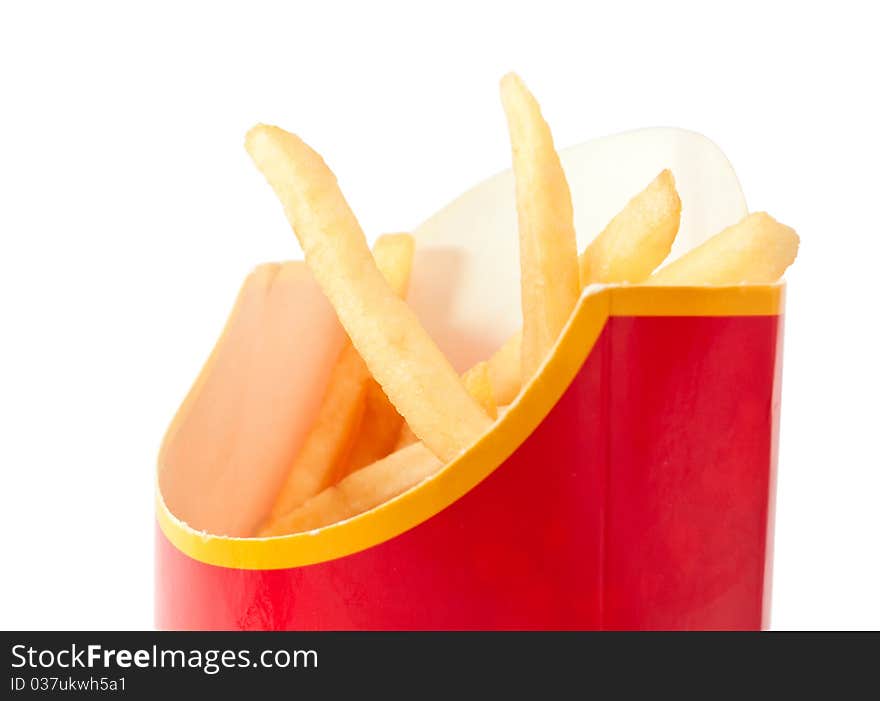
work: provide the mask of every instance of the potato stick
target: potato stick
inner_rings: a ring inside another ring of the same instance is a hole
[[[373,248],[373,257],[376,265],[392,290],[401,298],[405,298],[409,283],[415,246],[415,242],[411,234],[404,233],[386,234],[379,237]]]
[[[496,403],[499,405],[511,403],[519,392],[521,384],[521,354],[522,332],[520,329],[505,342],[503,346],[488,359],[488,369]]]
[[[489,373],[489,364],[484,361],[478,363],[462,375],[462,379],[469,392],[480,404],[493,420],[497,418],[498,413],[495,395]],[[406,423],[402,425],[395,446],[395,450],[399,450],[418,441],[418,439]]]
[[[343,348],[330,376],[322,403],[312,426],[293,464],[269,514],[270,520],[288,513],[308,499],[337,481],[344,469],[342,465],[353,447],[357,430],[362,425],[369,385],[374,382],[365,364],[351,343],[347,342]],[[405,295],[412,263],[414,244],[412,237],[405,234],[381,236],[375,245],[373,255],[377,265],[385,278],[400,297]]]
[[[646,279],[668,256],[680,225],[681,202],[675,187],[674,175],[668,170],[664,170],[641,192],[632,199],[609,223],[605,228],[586,248],[581,255],[579,261],[581,288],[591,283],[640,282]]]
[[[644,281],[668,254],[679,228],[681,204],[671,172],[665,169],[640,193],[630,200],[581,254],[579,258],[580,280],[582,286],[594,283],[609,283],[625,281],[636,283]],[[520,363],[522,331],[517,331],[487,362],[496,405],[509,404],[518,394],[521,384]]]
[[[557,339],[576,304],[580,291],[576,241],[570,192],[549,128],[542,116],[539,105],[517,75],[510,73],[501,80],[501,96],[509,127],[516,192],[520,246],[521,288],[523,320],[522,361],[522,378],[529,378],[534,374]]]
[[[312,530],[338,522],[369,510],[410,489],[441,469],[444,463],[440,460],[422,443],[415,443],[351,474],[336,485],[326,489],[307,501],[303,505],[277,520],[258,534],[262,537],[282,535]]]
[[[369,371],[364,364],[364,370],[369,377],[366,388],[362,418],[347,457],[340,466],[334,479],[334,483],[355,471],[380,459],[393,452],[404,421],[380,386],[369,374]],[[377,262],[383,274],[394,289],[400,291],[400,296],[405,297],[405,291],[408,286],[412,260],[411,250],[406,270],[384,266],[378,257]],[[408,236],[410,243],[414,245],[412,237]]]
[[[404,422],[379,385],[370,377],[366,391],[362,418],[347,456],[341,463],[333,481],[334,483],[355,471],[385,457],[395,450]],[[414,437],[413,442],[418,441]]]
[[[497,418],[497,407],[489,374],[489,367],[487,361],[483,361],[478,363],[462,375],[462,380],[469,393],[477,400],[486,412],[493,420]]]
[[[332,524],[367,511],[416,486],[428,477],[436,473],[444,465],[421,443],[415,442],[351,474],[337,484],[320,493],[292,512],[275,521],[259,533],[261,537],[282,535],[310,530]],[[509,406],[499,406],[498,410],[499,416],[505,414]]]
[[[299,240],[314,276],[335,309],[341,323],[373,375],[397,409],[428,448],[443,461],[451,460],[491,426],[491,420],[466,390],[458,375],[405,302],[396,295],[375,265],[361,228],[339,189],[336,179],[319,155],[297,137],[276,127],[258,125],[247,134],[246,147],[256,164],[275,191]]]
[[[287,513],[332,484],[336,466],[347,455],[364,407],[364,382],[360,376],[363,363],[353,346],[347,344],[343,349],[332,371],[323,400],[307,438],[288,472],[285,482],[276,498],[269,515],[269,521]]]
[[[725,229],[678,259],[661,269],[646,281],[646,285],[720,285],[746,283],[772,283],[779,279],[798,254],[799,237],[793,229],[778,222],[765,212],[750,214],[738,223]]]

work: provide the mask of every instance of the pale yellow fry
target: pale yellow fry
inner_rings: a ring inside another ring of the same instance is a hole
[[[488,369],[496,403],[500,405],[509,404],[519,392],[522,382],[521,371],[522,331],[520,330],[510,337],[488,360]]]
[[[579,257],[580,281],[582,286],[594,283],[609,283],[625,281],[636,283],[644,281],[668,254],[679,228],[681,204],[671,172],[665,169],[644,190],[629,201]],[[521,361],[523,331],[517,331],[488,361],[489,373],[496,403],[500,405],[509,404],[517,395],[522,384]]]
[[[675,187],[674,177],[669,170],[664,170],[641,192],[637,195],[614,217],[600,234],[586,248],[579,258],[580,282],[582,288],[593,283],[640,282],[646,279],[668,256],[680,225],[681,202]]]
[[[408,288],[415,248],[415,242],[412,235],[405,233],[380,235],[373,247],[373,257],[379,270],[390,287],[398,297],[404,297]]]
[[[797,255],[800,238],[793,229],[780,223],[763,211],[749,215],[738,223],[724,230],[651,276],[644,284],[653,285],[721,285],[745,283],[771,283],[778,280]]]
[[[443,463],[422,443],[415,443],[353,473],[335,485],[324,490],[287,515],[276,520],[258,534],[262,537],[275,536],[307,531],[333,524],[369,510],[409,490],[443,467]]]
[[[286,214],[299,240],[312,273],[334,307],[341,323],[374,377],[419,438],[442,460],[449,460],[466,448],[491,426],[491,420],[467,391],[451,365],[421,325],[412,310],[394,292],[375,265],[361,228],[339,189],[336,178],[318,154],[297,137],[277,127],[257,125],[246,136],[247,150],[282,202]]]
[[[486,360],[478,363],[470,369],[462,376],[462,380],[470,395],[476,399],[486,412],[493,420],[497,418],[497,405],[495,401],[492,385],[489,372],[489,366]]]
[[[520,246],[521,286],[523,320],[522,377],[529,378],[534,374],[555,342],[574,308],[580,291],[576,241],[570,192],[549,128],[542,116],[538,103],[517,75],[510,73],[501,80],[501,96],[509,127],[516,192]]]
[[[462,380],[469,393],[474,397],[492,419],[496,419],[498,415],[498,408],[495,398],[496,394],[491,381],[489,363],[483,360],[462,375]],[[399,450],[418,441],[418,439],[405,422],[401,428],[394,450]]]
[[[336,481],[341,462],[346,459],[361,420],[369,385],[373,381],[365,364],[352,345],[348,342],[341,352],[329,379],[323,400],[309,432],[289,471],[285,482],[278,494],[269,515],[270,520],[285,515]],[[373,255],[377,265],[397,295],[405,296],[414,252],[414,239],[406,233],[380,236],[374,247]]]

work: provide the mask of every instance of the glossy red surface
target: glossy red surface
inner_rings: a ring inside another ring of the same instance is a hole
[[[459,501],[413,529],[375,547],[328,562],[291,569],[259,571],[222,568],[195,561],[174,548],[157,529],[156,622],[159,628],[220,629],[756,629],[767,623],[779,375],[777,356],[781,317],[611,317],[581,371],[546,419],[503,465]]]

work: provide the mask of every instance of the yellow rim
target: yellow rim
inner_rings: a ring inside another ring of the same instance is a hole
[[[727,287],[702,287],[696,288],[624,286],[590,289],[584,294],[553,352],[538,374],[524,389],[502,418],[470,448],[435,475],[404,494],[354,518],[312,532],[269,538],[234,538],[207,535],[192,529],[169,512],[157,487],[157,517],[161,530],[175,547],[193,559],[213,565],[244,569],[278,569],[296,567],[334,559],[377,545],[418,525],[459,499],[500,466],[534,430],[557,402],[589,355],[609,316],[758,316],[779,315],[784,299],[784,284]]]

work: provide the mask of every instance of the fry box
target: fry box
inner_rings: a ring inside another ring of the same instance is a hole
[[[491,430],[434,476],[376,509],[317,531],[269,539],[221,537],[193,530],[169,511],[160,491],[157,499],[156,624],[161,629],[758,629],[768,625],[779,401],[784,287],[760,286],[670,288],[595,286],[587,288],[551,356]],[[478,185],[420,227],[409,300],[434,338],[459,369],[487,356],[519,327],[519,277],[513,180],[506,172]],[[580,145],[561,153],[573,196],[580,247],[663,168],[672,168],[684,206],[673,258],[748,213],[737,179],[721,152],[704,137],[677,129],[636,131]]]

